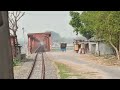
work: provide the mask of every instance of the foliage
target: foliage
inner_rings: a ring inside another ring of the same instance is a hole
[[[90,77],[91,75],[93,78],[93,74],[94,76],[96,72],[88,72],[84,71],[86,72],[80,71],[76,71],[76,70],[71,68],[69,65],[57,62],[54,63],[57,65],[57,66],[59,70],[59,73],[57,74],[59,74],[61,79],[75,79],[73,78],[82,79],[86,79]]]
[[[56,64],[59,70],[59,74],[61,78],[61,79],[65,79],[69,77],[70,75],[69,76],[70,70],[66,65],[65,65],[61,63],[57,63],[56,61],[55,65]]]
[[[83,18],[79,17],[82,16],[77,12],[75,12],[71,11],[70,14],[71,18],[72,18],[69,24],[74,28],[74,33],[75,31],[77,36],[79,32],[81,34],[88,39],[90,39],[92,37],[93,33],[93,32],[88,29],[91,29],[85,26],[86,23],[84,23],[85,19],[83,22]]]
[[[12,30],[14,35],[16,36],[16,33],[18,29],[18,22],[25,14],[25,12],[17,11],[10,11],[9,14],[9,29]]]
[[[89,12],[84,12],[81,16],[81,18],[87,28],[91,28],[88,30],[94,32],[94,35],[99,38],[103,39],[107,41],[110,41],[111,40],[115,45],[118,41],[117,36],[119,35],[120,29],[119,24],[120,26],[120,12],[116,11],[87,11]]]
[[[21,62],[19,59],[15,58],[14,60],[13,58],[13,66],[18,66]]]
[[[120,34],[120,11],[84,11],[81,15],[77,14],[78,15],[73,15],[77,12],[73,12],[71,13],[75,13],[71,15],[70,13],[71,17],[75,17],[73,18],[72,18],[71,22],[75,22],[72,24],[71,24],[73,27],[77,27],[78,31],[77,29],[77,31],[86,37],[87,35],[87,38],[89,38],[93,36],[95,36],[97,38],[102,39],[109,43],[115,50],[118,57],[118,48],[119,42],[120,42],[118,38],[119,38]],[[78,30],[78,26],[74,26],[78,24],[76,24],[77,23],[80,25]],[[88,37],[87,34],[87,33],[89,33]],[[78,19],[80,20],[75,20]],[[78,22],[77,21],[78,21],[80,22],[79,23]],[[79,15],[79,18],[78,17]]]

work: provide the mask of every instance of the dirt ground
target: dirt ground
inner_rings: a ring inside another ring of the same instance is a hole
[[[89,61],[91,61],[98,64],[106,66],[120,66],[120,61],[115,58],[117,57],[113,56],[97,56],[89,54],[83,54],[79,56],[79,57]]]
[[[85,65],[76,64],[76,63],[69,61],[61,60],[59,61],[54,61],[56,62],[64,64],[69,67],[72,71],[72,73],[82,75],[80,77],[78,76],[74,76],[74,75],[66,79],[104,79],[106,75],[105,73],[99,70],[91,68]]]
[[[72,51],[68,50],[70,51],[67,50],[67,52],[60,52],[62,51],[56,52],[48,52],[48,55],[53,61],[65,64],[70,67],[73,71],[79,73],[83,73],[81,74],[85,77],[82,78],[95,79],[120,79],[120,66],[119,66],[120,64],[118,60],[116,60],[116,58],[112,56],[108,56],[104,57],[102,56],[100,57],[88,54],[79,54],[71,50]],[[72,76],[71,78],[73,78]],[[74,78],[76,78],[75,76]]]

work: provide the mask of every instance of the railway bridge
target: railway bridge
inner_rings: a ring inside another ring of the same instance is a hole
[[[28,51],[30,54],[35,53],[38,48],[39,48],[40,44],[42,44],[40,45],[44,44],[45,48],[46,51],[50,51],[51,47],[51,33],[49,32],[45,32],[47,33],[29,33],[28,36]]]

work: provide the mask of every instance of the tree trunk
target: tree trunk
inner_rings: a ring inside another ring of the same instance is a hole
[[[17,55],[17,50],[16,45],[18,45],[18,43],[16,31],[14,31],[15,41],[15,58]]]
[[[109,42],[114,49],[115,49],[116,55],[118,60],[120,60],[120,56],[119,51],[117,48],[118,47],[114,47],[116,46],[110,41]]]
[[[120,54],[120,34],[119,36],[119,56]]]

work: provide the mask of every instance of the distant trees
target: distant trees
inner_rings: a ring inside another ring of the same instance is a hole
[[[117,55],[118,60],[120,60],[120,11],[84,11],[80,16],[79,14],[79,19],[77,15],[77,19],[81,22],[80,28],[79,26],[78,32],[84,35],[84,33],[87,34],[87,31],[90,35],[90,37],[92,36],[96,36],[98,38],[103,39],[113,47],[116,52],[116,57]],[[71,20],[73,21],[74,19],[72,18]],[[71,13],[75,13],[77,12],[73,12]]]

